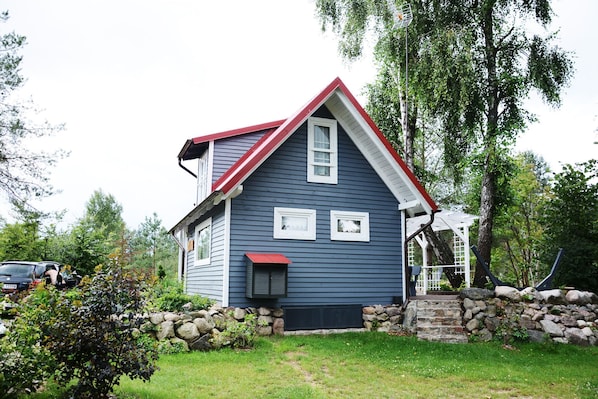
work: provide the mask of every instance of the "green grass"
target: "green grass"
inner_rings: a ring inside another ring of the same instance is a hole
[[[259,340],[256,349],[249,351],[224,350],[206,353],[199,352],[161,356],[158,363],[159,369],[148,384],[123,378],[116,392],[120,399],[226,398],[487,398],[598,398],[598,347],[582,348],[569,345],[521,344],[514,350],[505,349],[497,343],[444,344],[419,341],[411,337],[397,337],[379,333],[348,333],[328,336],[294,336]]]

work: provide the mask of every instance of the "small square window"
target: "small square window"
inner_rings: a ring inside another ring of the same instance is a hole
[[[212,219],[210,218],[197,225],[195,229],[195,260],[196,265],[205,265],[210,264],[211,242],[211,225]]]
[[[337,136],[337,120],[312,117],[308,119],[308,166],[307,181],[310,182],[320,183],[337,184],[338,177]]]
[[[365,212],[356,212],[340,211],[330,210],[331,224],[331,240],[344,241],[358,241],[369,242],[370,238],[369,225],[369,213]]]
[[[312,240],[316,240],[316,211],[310,209],[286,208],[274,207],[274,230],[273,237],[279,239],[291,239]]]

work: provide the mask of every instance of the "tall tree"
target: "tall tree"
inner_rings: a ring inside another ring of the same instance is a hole
[[[132,238],[133,256],[132,266],[151,270],[157,274],[160,266],[164,269],[173,272],[176,266],[177,258],[177,247],[175,242],[169,235],[156,213],[150,217],[146,217],[143,223],[142,222]]]
[[[122,205],[118,203],[112,194],[105,194],[101,189],[95,191],[86,204],[86,212],[83,219],[91,228],[97,231],[102,231],[107,238],[111,236],[115,240],[119,239],[122,233],[125,228],[125,224],[121,214],[123,210]]]
[[[555,34],[531,35],[522,21],[532,21],[545,28],[550,24],[552,16],[550,0],[466,0],[462,1],[440,0],[423,0],[411,2],[414,19],[408,29],[395,30],[387,2],[382,0],[316,0],[316,7],[324,28],[329,24],[340,35],[340,53],[349,60],[361,56],[364,37],[375,36],[377,48],[388,48],[387,57],[400,70],[402,64],[399,60],[406,51],[400,51],[405,33],[409,35],[409,53],[415,55],[408,66],[415,76],[409,83],[409,90],[417,100],[417,107],[426,107],[430,114],[438,117],[444,132],[444,157],[458,178],[465,164],[482,171],[482,181],[480,193],[478,247],[483,257],[490,263],[493,235],[493,227],[500,181],[504,176],[504,153],[513,143],[516,137],[533,118],[522,106],[531,89],[536,89],[548,104],[559,105],[561,89],[567,84],[572,74],[572,62],[564,51],[551,45]],[[482,287],[487,278],[481,268],[476,268],[474,284]]]
[[[591,160],[580,164],[564,166],[562,171],[555,176],[551,197],[546,207],[543,217],[543,223],[546,229],[543,235],[544,253],[544,258],[548,263],[553,259],[559,247],[564,249],[564,255],[555,280],[557,285],[568,285],[598,293],[598,160]]]
[[[14,95],[17,90],[22,87],[24,80],[20,73],[20,65],[23,57],[18,53],[27,41],[25,37],[12,32],[0,35],[0,190],[10,203],[23,207],[30,204],[30,199],[43,197],[53,194],[53,189],[49,183],[49,176],[48,167],[67,154],[63,150],[50,153],[42,152],[35,152],[28,150],[28,144],[34,139],[52,134],[60,130],[62,126],[53,126],[47,123],[39,124],[31,121],[28,117],[34,111],[31,104],[18,101]],[[9,17],[8,11],[3,11],[0,15],[0,23],[6,22]]]
[[[497,270],[499,274],[506,274],[501,279],[512,282],[517,286],[533,286],[541,280],[545,271],[540,262],[540,244],[544,230],[540,222],[540,218],[545,204],[549,197],[549,189],[548,166],[542,158],[531,152],[526,152],[517,156],[513,159],[513,175],[509,180],[509,190],[508,201],[497,212],[495,239],[498,245],[494,252],[494,257],[500,260],[499,264],[505,267],[501,270]]]

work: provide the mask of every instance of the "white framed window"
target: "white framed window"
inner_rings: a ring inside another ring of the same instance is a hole
[[[201,157],[198,160],[197,187],[197,199],[196,203],[200,203],[210,194],[211,188],[211,164],[210,160],[211,158],[210,153],[213,147],[210,142],[209,148],[205,150]]]
[[[210,218],[196,226],[194,235],[195,239],[195,265],[206,265],[210,263],[211,245],[211,240],[212,234],[211,230],[212,224],[212,219]]]
[[[358,241],[369,242],[370,238],[369,217],[369,213],[365,212],[355,212],[330,210],[331,230],[331,240],[344,241]]]
[[[289,208],[274,207],[274,228],[273,237],[276,239],[288,239],[311,240],[316,240],[316,210],[311,209]]]
[[[310,182],[320,183],[337,184],[338,178],[337,129],[337,121],[332,119],[328,119],[312,117],[308,119],[308,162],[307,181]]]

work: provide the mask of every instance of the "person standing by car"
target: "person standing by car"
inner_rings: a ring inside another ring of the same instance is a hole
[[[58,271],[54,265],[48,265],[44,274],[44,275],[49,277],[52,285],[57,285],[58,281]]]

